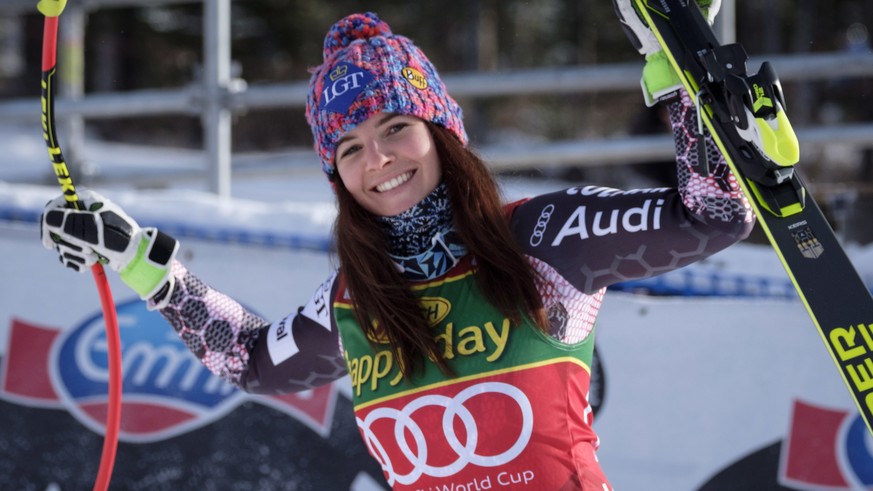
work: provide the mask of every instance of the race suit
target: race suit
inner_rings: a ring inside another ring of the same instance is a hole
[[[624,191],[593,186],[579,186],[507,205],[512,234],[529,262],[544,279],[538,287],[549,320],[548,333],[528,321],[516,326],[485,300],[475,283],[475,257],[466,257],[443,276],[411,285],[432,327],[435,340],[456,376],[449,379],[428,359],[423,372],[405,380],[390,348],[380,339],[367,339],[357,323],[341,271],[331,273],[305,306],[272,324],[251,313],[234,300],[204,284],[177,261],[173,267],[176,284],[168,305],[160,310],[197,357],[213,372],[249,392],[271,394],[306,390],[350,374],[356,418],[363,439],[393,489],[414,490],[463,489],[610,489],[594,457],[598,443],[588,399],[596,318],[607,286],[624,281],[649,277],[696,262],[748,236],[755,217],[733,174],[707,135],[705,152],[699,151],[695,109],[686,94],[668,106],[677,149],[678,187]]]

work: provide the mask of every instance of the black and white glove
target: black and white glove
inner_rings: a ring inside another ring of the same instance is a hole
[[[146,301],[162,290],[172,286],[171,268],[178,249],[178,241],[154,228],[142,228],[118,206],[96,192],[81,189],[78,194],[83,210],[71,209],[63,195],[54,199],[47,204],[41,218],[41,239],[45,247],[58,253],[61,263],[77,271],[84,271],[99,261],[119,273],[122,280]]]

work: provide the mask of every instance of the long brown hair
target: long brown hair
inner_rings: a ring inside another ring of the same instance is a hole
[[[537,288],[538,277],[513,239],[495,180],[485,164],[477,155],[465,147],[445,128],[428,122],[442,167],[442,174],[453,206],[455,230],[476,262],[476,283],[487,300],[515,325],[520,324],[525,314],[539,327],[546,330],[547,320]],[[444,373],[452,374],[439,348],[418,300],[388,254],[389,246],[384,230],[376,217],[357,203],[337,176],[334,181],[338,204],[338,215],[334,228],[338,256],[359,324],[371,340],[387,338],[406,378],[424,366],[424,356],[434,361]]]

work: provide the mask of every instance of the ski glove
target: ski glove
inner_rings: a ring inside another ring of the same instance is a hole
[[[641,85],[646,105],[651,107],[664,100],[671,99],[682,86],[681,81],[671,65],[659,42],[643,18],[636,9],[634,0],[613,0],[614,9],[618,15],[625,33],[639,53],[645,56],[646,60],[641,81]],[[711,25],[721,5],[721,0],[695,0],[705,17]]]
[[[142,228],[118,206],[96,192],[83,190],[77,194],[84,210],[70,208],[65,198],[61,195],[48,203],[41,218],[41,237],[44,247],[58,252],[61,263],[77,271],[83,271],[99,261],[118,272],[122,280],[146,301],[162,290],[172,286],[171,266],[178,250],[178,241],[154,228]]]

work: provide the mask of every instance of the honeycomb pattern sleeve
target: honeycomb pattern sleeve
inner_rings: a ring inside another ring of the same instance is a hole
[[[739,234],[754,222],[754,216],[751,207],[736,178],[711,136],[707,128],[703,134],[699,134],[697,109],[687,92],[682,90],[679,98],[667,105],[676,149],[676,155],[678,190],[685,206],[694,218],[707,223],[734,224],[740,229]]]
[[[701,260],[748,236],[754,224],[754,214],[736,178],[708,133],[698,134],[696,109],[686,93],[681,98],[668,106],[677,152],[678,188],[658,188],[623,190],[585,185],[535,197],[515,205],[511,219],[511,226],[517,242],[527,256],[539,261],[566,284],[584,294],[592,294],[614,283],[654,276]]]
[[[307,389],[340,377],[345,373],[336,330],[323,334],[325,327],[302,314],[313,307],[315,300],[278,322],[271,323],[248,310],[235,300],[209,286],[176,261],[172,268],[173,285],[168,298],[160,301],[157,307],[192,353],[214,374],[249,392],[264,393],[290,392]],[[286,382],[279,387],[264,387],[262,381],[264,377],[271,379],[278,377]],[[328,326],[332,321],[330,313],[325,311],[325,320]],[[287,349],[286,338],[291,340],[296,349]],[[278,345],[269,346],[271,337],[279,341]],[[157,305],[153,302],[149,302],[152,309]]]

